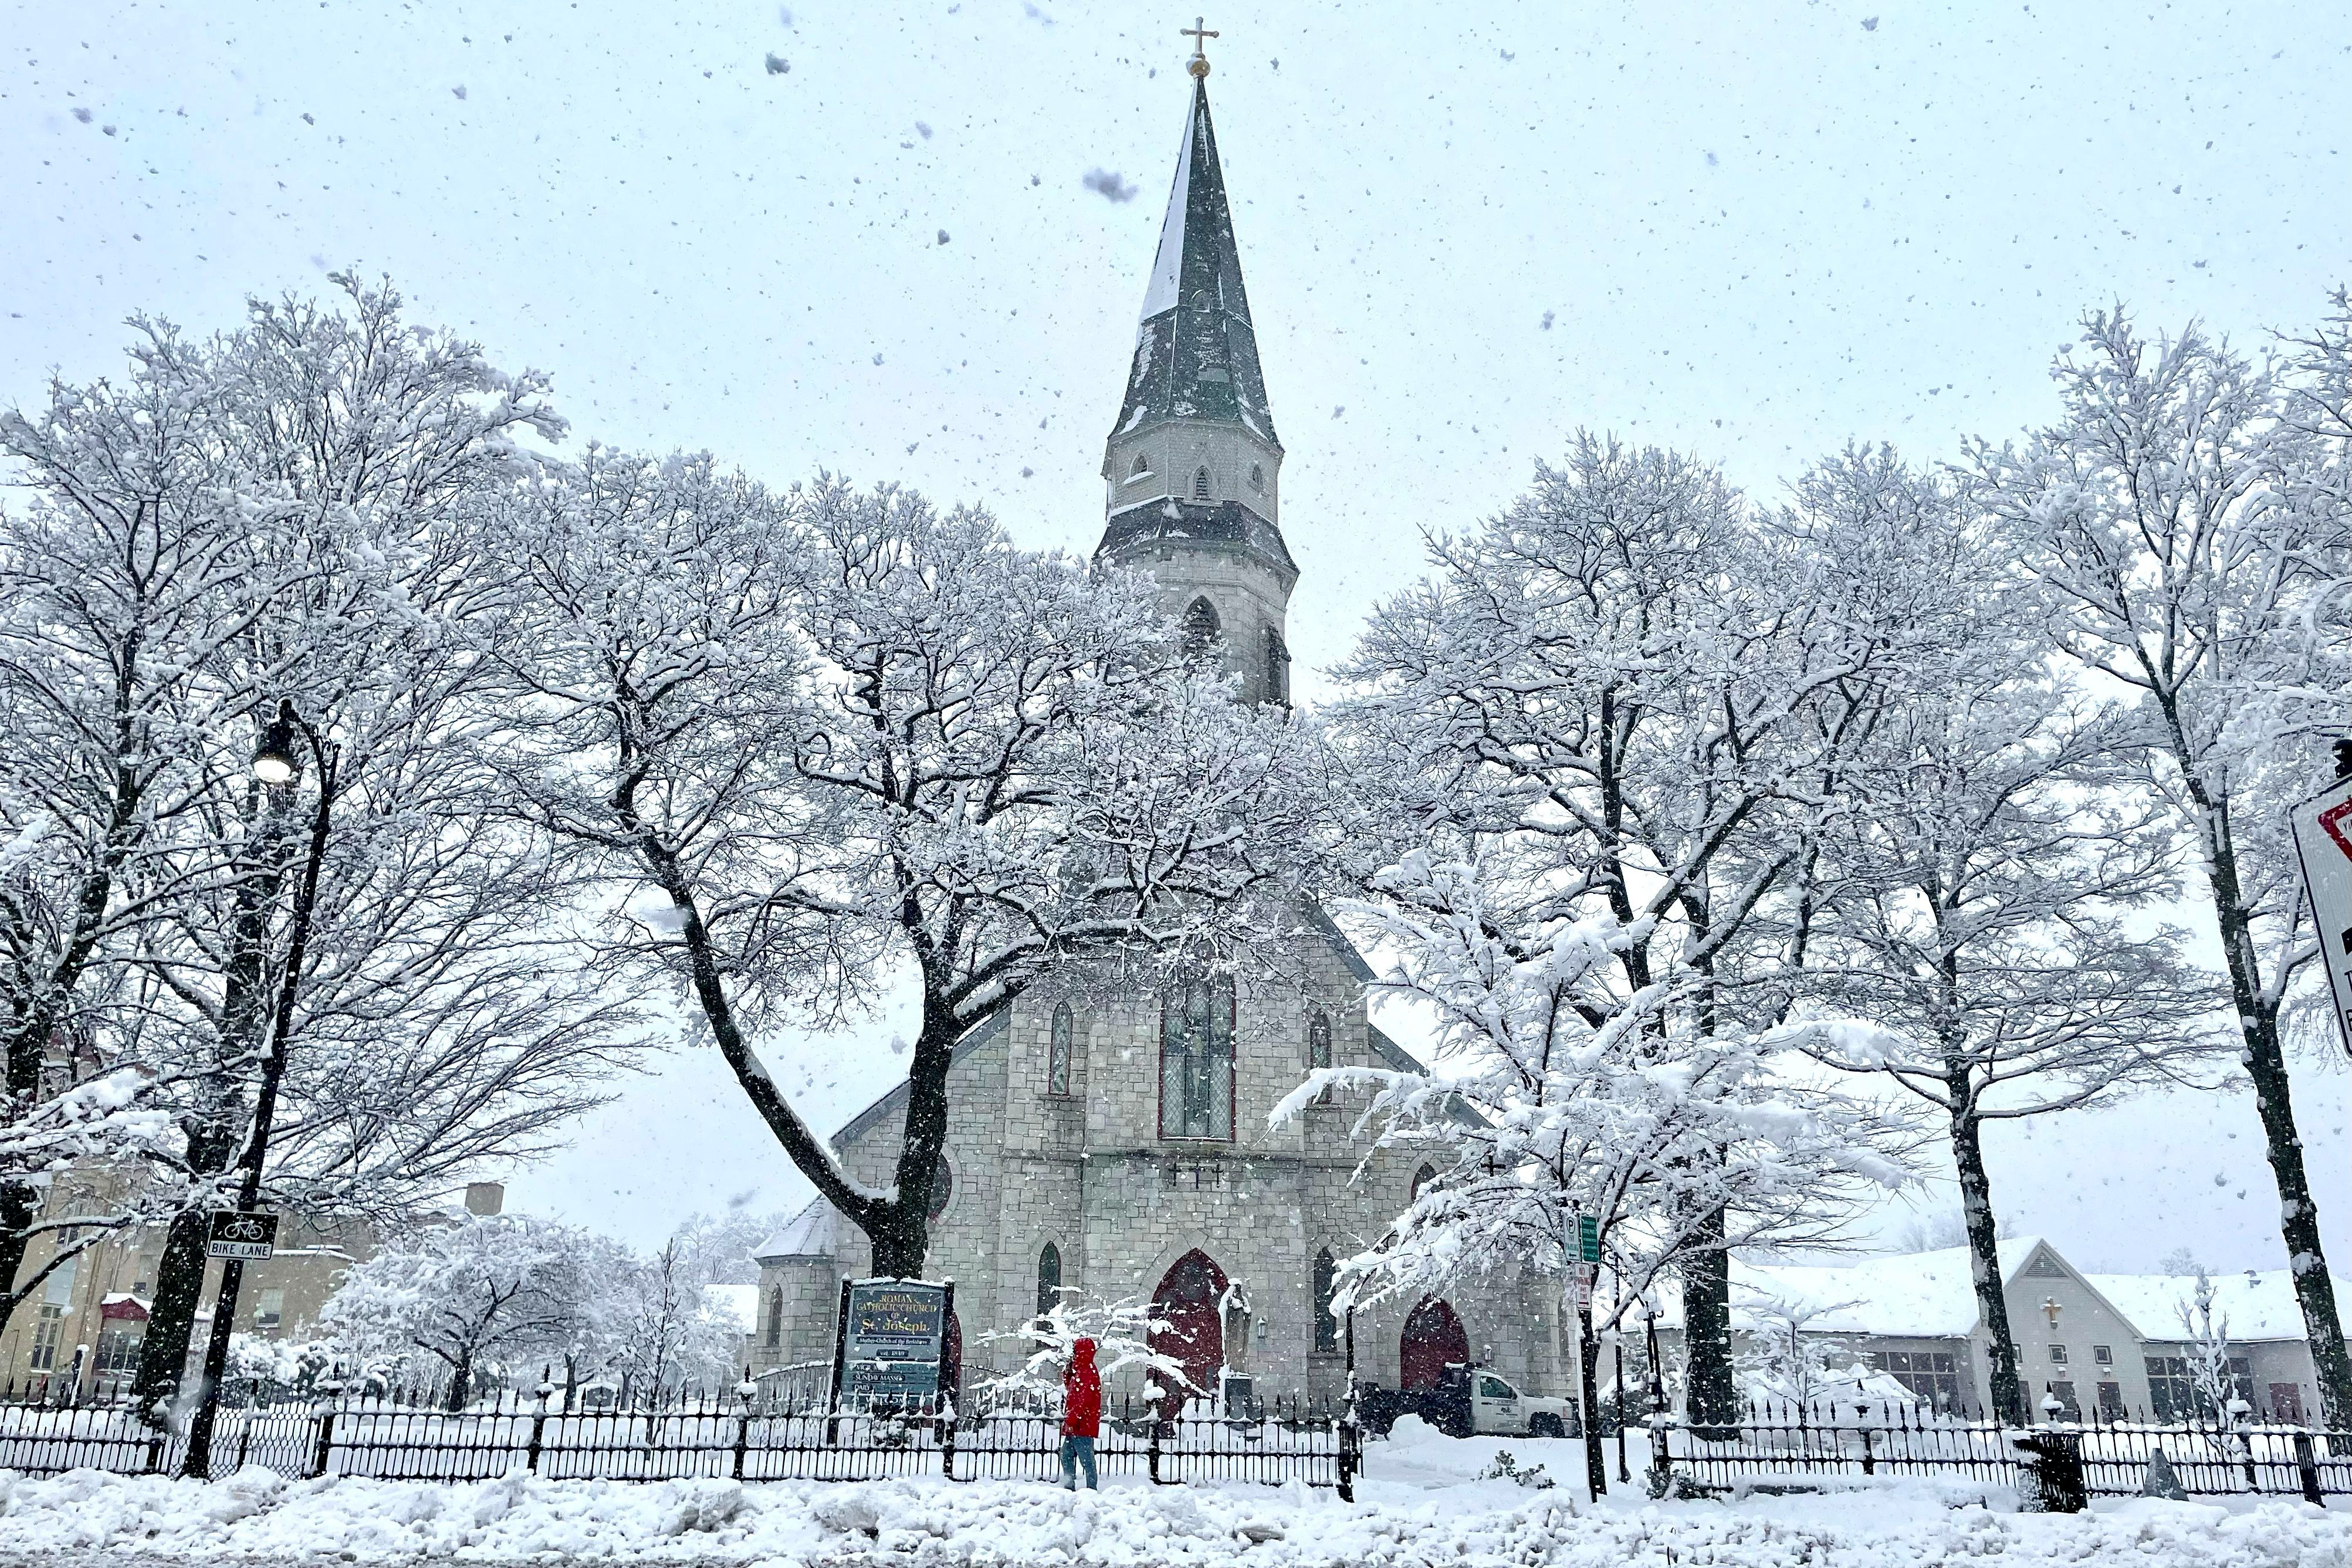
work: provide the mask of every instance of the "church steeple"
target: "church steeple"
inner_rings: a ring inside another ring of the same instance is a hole
[[[1187,627],[1213,631],[1250,700],[1287,701],[1287,652],[1282,632],[1286,599],[1298,573],[1279,528],[1279,476],[1284,452],[1275,434],[1205,89],[1206,60],[1196,53],[1191,68],[1194,84],[1174,178],[1147,288],[1123,403],[1106,451],[1107,527],[1097,555],[1154,573]]]
[[[1118,429],[1124,432],[1141,428],[1157,420],[1184,418],[1240,423],[1277,450],[1203,80],[1197,80],[1141,315],[1138,352]]]

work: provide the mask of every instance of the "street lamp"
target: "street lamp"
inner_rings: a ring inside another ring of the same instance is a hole
[[[264,729],[251,764],[255,780],[274,791],[289,791],[302,770],[295,745],[298,735],[317,765],[318,792],[303,872],[297,889],[277,1008],[257,1093],[252,1133],[240,1159],[239,1211],[252,1211],[257,1205],[276,1103],[285,1070],[292,1019],[338,782],[339,750],[299,716],[290,699],[282,699],[277,716]],[[210,1479],[212,1442],[242,1280],[243,1260],[225,1259],[202,1375],[201,1396],[191,1426],[184,1475],[198,1479]],[[285,798],[273,793],[273,810]]]

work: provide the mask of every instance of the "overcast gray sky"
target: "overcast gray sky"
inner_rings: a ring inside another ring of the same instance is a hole
[[[2311,319],[2348,268],[2352,23],[2340,5],[1686,4],[1286,5],[1213,16],[1211,93],[1285,465],[1285,529],[1305,572],[1291,612],[1302,671],[1341,654],[1370,604],[1415,573],[1418,529],[1466,525],[1503,503],[1579,423],[1715,456],[1765,498],[1812,455],[1855,439],[1947,457],[1966,434],[2009,434],[2051,410],[2046,364],[2083,307],[2122,299],[2156,325],[2199,318],[2242,340]],[[0,400],[29,400],[50,368],[78,380],[114,371],[135,308],[203,329],[232,323],[247,293],[320,289],[330,267],[391,274],[421,318],[478,335],[499,364],[551,371],[578,441],[710,448],[773,481],[827,468],[989,504],[1025,542],[1087,549],[1100,528],[1099,450],[1117,405],[1183,114],[1189,10],[1057,3],[345,4],[14,0],[0,18]],[[1997,1138],[2004,1207],[2083,1262],[2142,1267],[2182,1244],[2227,1267],[2283,1262],[2251,1103],[2153,1101]],[[517,1200],[651,1238],[688,1207],[796,1202],[804,1193],[706,1051],[677,1057],[551,1166],[516,1183]],[[2337,1268],[2348,1265],[2346,1078],[2323,1068],[2299,1092]],[[853,1112],[904,1060],[856,1042],[803,1053],[823,1115]]]

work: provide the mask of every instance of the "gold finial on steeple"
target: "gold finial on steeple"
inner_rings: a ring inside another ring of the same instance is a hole
[[[1195,42],[1195,53],[1188,64],[1188,71],[1196,79],[1204,78],[1210,72],[1210,65],[1205,57],[1203,44],[1206,38],[1221,36],[1217,31],[1205,29],[1203,17],[1196,16],[1195,28],[1180,30],[1180,35],[1192,37]]]

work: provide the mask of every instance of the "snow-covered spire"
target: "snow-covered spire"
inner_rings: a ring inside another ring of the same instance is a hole
[[[1197,76],[1180,155],[1142,310],[1137,353],[1118,431],[1128,434],[1160,419],[1205,419],[1238,423],[1276,448],[1203,79]]]
[[[1206,60],[1196,54],[1191,68],[1194,84],[1174,180],[1149,283],[1123,405],[1105,449],[1106,527],[1097,555],[1152,571],[1171,613],[1217,645],[1249,701],[1287,702],[1289,656],[1283,625],[1286,602],[1298,573],[1279,528],[1282,449],[1272,425],[1205,89]]]

